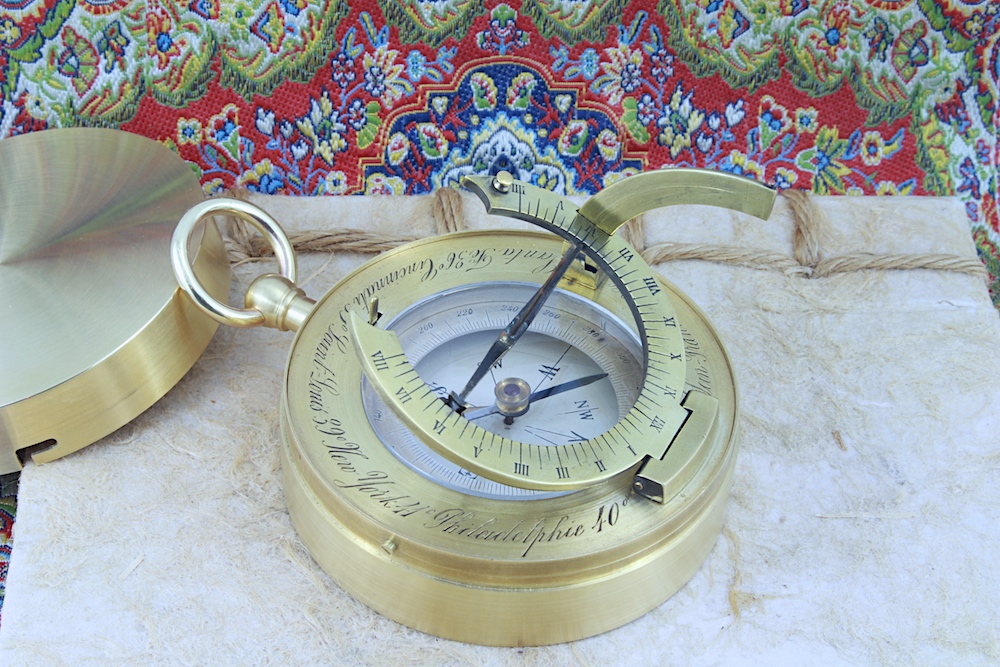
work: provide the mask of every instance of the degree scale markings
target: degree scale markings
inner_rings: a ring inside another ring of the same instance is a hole
[[[688,414],[679,404],[684,375],[670,373],[663,365],[673,358],[683,364],[684,344],[677,327],[670,331],[664,323],[674,318],[672,305],[659,290],[648,287],[657,278],[648,265],[621,240],[602,231],[578,214],[578,209],[570,201],[529,184],[515,183],[505,196],[491,188],[485,179],[467,179],[465,184],[480,196],[490,213],[501,213],[532,222],[567,239],[573,245],[583,244],[592,258],[622,291],[639,326],[647,369],[635,407],[615,426],[603,434],[561,450],[559,466],[547,464],[539,445],[519,442],[491,433],[487,447],[485,430],[468,421],[441,402],[441,410],[415,412],[399,402],[374,365],[372,354],[394,355],[403,352],[393,334],[373,327],[352,313],[350,336],[369,380],[393,412],[430,448],[454,463],[483,476],[509,485],[542,490],[567,490],[591,484],[630,468],[646,453],[659,459]],[[612,442],[623,444],[619,450],[611,446]]]

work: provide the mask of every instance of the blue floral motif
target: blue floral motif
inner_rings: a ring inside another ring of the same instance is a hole
[[[641,64],[629,61],[624,67],[621,74],[621,88],[626,93],[631,92],[638,88],[641,83]]]
[[[340,50],[331,60],[331,68],[332,66],[331,78],[342,90],[352,83],[356,79],[355,64],[354,59],[348,55],[347,50]]]
[[[658,106],[650,94],[646,93],[637,101],[637,117],[640,123],[644,125],[648,125],[656,120],[662,114]]]
[[[653,79],[659,84],[664,84],[669,77],[673,75],[674,71],[673,67],[674,59],[674,55],[669,52],[665,46],[662,36],[659,30],[656,26],[650,26],[650,41],[643,43],[643,49],[648,54],[651,65],[650,73]]]
[[[436,82],[444,80],[445,75],[454,71],[454,66],[451,61],[457,52],[457,47],[442,47],[438,50],[436,59],[430,63],[420,51],[415,49],[410,51],[406,60],[408,79],[414,83],[418,83],[425,78]]]
[[[364,85],[364,89],[370,93],[373,97],[381,97],[386,91],[385,83],[386,77],[382,67],[377,64],[374,64],[366,70],[364,77],[365,81]]]
[[[273,169],[260,175],[258,180],[254,181],[247,181],[246,186],[249,190],[263,194],[276,194],[285,187],[281,172],[276,168]]]
[[[224,122],[214,129],[214,138],[217,143],[222,144],[229,140],[238,129],[238,126],[234,119],[226,118]]]
[[[250,185],[249,189],[260,192],[264,194],[274,194],[284,187],[284,183],[280,178],[272,176],[271,174],[265,174],[257,185]]]
[[[579,62],[579,67],[580,75],[586,80],[591,80],[596,77],[599,71],[599,56],[596,50],[588,47],[581,55]],[[572,71],[567,70],[567,76],[571,78]]]
[[[413,82],[418,82],[423,79],[427,71],[426,62],[426,58],[419,50],[411,50],[406,60],[407,66],[407,76]]]
[[[558,47],[550,47],[550,55],[553,59],[551,67],[553,71],[557,72],[565,70],[563,73],[566,80],[572,80],[579,78],[589,81],[594,79],[599,74],[600,56],[594,48],[586,48],[581,54],[579,60],[570,60],[568,50],[563,44]]]
[[[779,190],[785,190],[790,188],[792,184],[788,176],[787,170],[781,170],[775,175],[774,186]]]
[[[356,98],[350,104],[347,113],[348,122],[355,131],[363,129],[367,123],[366,108],[360,99]]]
[[[779,132],[783,127],[782,120],[774,116],[771,110],[767,110],[761,117],[761,122],[774,132]]]
[[[165,53],[169,52],[174,43],[173,40],[169,34],[165,32],[161,32],[156,35],[155,41],[155,45],[158,51]]]
[[[306,5],[305,0],[280,0],[281,5],[286,14],[293,16],[298,16],[302,9],[305,9]]]

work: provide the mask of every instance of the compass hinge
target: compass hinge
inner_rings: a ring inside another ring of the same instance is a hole
[[[561,287],[574,286],[589,298],[601,287],[607,277],[592,260],[581,251],[567,270],[560,284]],[[567,242],[563,242],[563,256],[569,251],[571,245]]]
[[[681,404],[689,413],[681,427],[661,458],[648,458],[634,476],[633,487],[636,492],[656,502],[663,503],[673,496],[696,474],[700,459],[697,455],[713,430],[719,407],[718,399],[700,391],[690,390]]]

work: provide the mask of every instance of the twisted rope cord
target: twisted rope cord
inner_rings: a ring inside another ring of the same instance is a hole
[[[789,203],[795,223],[795,229],[793,235],[793,252],[795,259],[799,265],[804,267],[815,268],[819,260],[819,237],[818,228],[826,223],[826,218],[822,213],[813,203],[808,193],[801,190],[786,190],[784,194]]]
[[[716,245],[683,243],[658,243],[640,252],[648,264],[656,264],[674,260],[697,259],[719,263],[737,265],[760,270],[777,270],[790,275],[795,274],[810,275],[812,269],[801,265],[792,258],[772,251],[758,249]]]
[[[438,234],[449,233],[459,231],[464,228],[464,219],[463,199],[457,191],[451,188],[441,188],[435,191],[432,209],[432,215],[435,221]]]
[[[984,280],[989,277],[981,260],[958,257],[954,255],[929,253],[904,255],[900,254],[879,255],[860,253],[820,260],[812,274],[814,278],[840,273],[864,270],[900,270],[925,269],[964,273],[981,276]]]
[[[971,274],[988,279],[986,269],[978,259],[946,254],[887,254],[857,253],[821,259],[819,248],[819,230],[827,221],[806,191],[788,190],[782,194],[788,199],[795,223],[792,257],[769,250],[721,245],[667,242],[645,247],[645,221],[641,215],[627,223],[621,229],[622,237],[639,251],[649,264],[692,259],[742,266],[759,270],[776,270],[788,274],[820,279],[834,274],[869,270],[908,270],[921,269]],[[417,236],[380,234],[363,230],[346,228],[320,231],[316,230],[290,234],[289,238],[296,251],[379,253],[415,240]],[[271,247],[244,222],[229,218],[226,234],[226,244],[230,262],[235,263],[273,255]],[[435,190],[432,211],[437,235],[464,229],[463,198],[451,187]],[[225,196],[246,200],[249,193],[245,190],[233,190]]]

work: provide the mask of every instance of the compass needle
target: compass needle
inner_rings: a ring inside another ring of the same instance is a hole
[[[579,388],[608,377],[608,373],[599,373],[574,380],[533,392],[528,397],[529,404],[545,398]],[[486,416],[500,412],[499,408],[495,405],[468,408],[461,413],[464,418],[471,421]]]
[[[696,170],[667,170],[625,178],[578,207],[566,198],[503,173],[462,179],[491,212],[528,221],[544,231],[468,231],[414,242],[377,256],[342,280],[313,305],[289,279],[263,276],[250,287],[245,310],[225,311],[199,292],[195,298],[225,317],[296,330],[280,403],[284,492],[293,523],[310,553],[344,588],[379,612],[419,630],[456,640],[495,645],[534,645],[570,641],[618,627],[655,607],[681,587],[700,567],[721,531],[736,455],[737,397],[731,366],[717,335],[699,310],[654,271],[614,230],[645,208],[679,202],[716,204],[765,216],[774,193],[743,179]],[[247,204],[232,205],[234,214],[250,220],[269,220]],[[212,211],[225,212],[226,200],[214,200]],[[587,268],[571,274],[581,255]],[[272,226],[261,224],[271,243]],[[282,271],[295,270],[289,258]]]
[[[492,366],[502,358],[518,341],[531,325],[539,311],[580,252],[579,246],[574,245],[564,254],[556,268],[533,296],[502,331],[477,366],[470,379],[458,394],[452,394],[450,403],[454,407],[464,406],[465,401],[469,394],[482,379]]]

